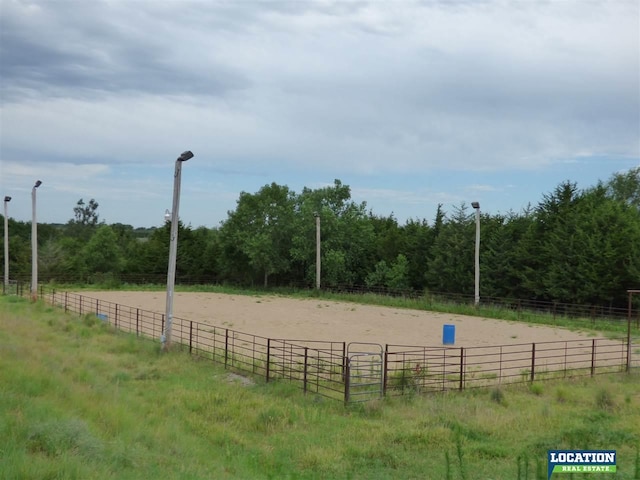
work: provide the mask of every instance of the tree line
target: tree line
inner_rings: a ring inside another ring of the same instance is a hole
[[[176,276],[177,282],[226,283],[242,286],[314,286],[316,279],[316,217],[320,220],[322,285],[328,287],[355,285],[397,292],[431,292],[470,295],[474,294],[475,211],[463,203],[446,212],[440,204],[432,221],[412,218],[401,225],[393,215],[379,216],[367,211],[366,204],[353,202],[349,186],[336,179],[332,186],[295,192],[275,182],[264,186],[256,193],[240,192],[236,207],[217,228],[193,228],[180,222]],[[580,190],[574,182],[564,181],[537,203],[519,212],[481,215],[480,276],[482,297],[523,299],[599,305],[625,306],[628,288],[640,288],[640,167],[614,174],[608,181]],[[121,281],[156,282],[166,276],[169,250],[170,222],[158,228],[140,229],[118,223],[109,225],[99,221],[98,204],[93,198],[87,205],[81,198],[74,209],[74,217],[65,225],[38,224],[39,280],[87,282]],[[31,268],[30,222],[9,221],[11,278],[29,279]]]

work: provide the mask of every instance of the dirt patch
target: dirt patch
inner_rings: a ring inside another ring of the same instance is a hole
[[[209,293],[176,293],[174,297],[174,317],[226,328],[240,332],[271,338],[294,340],[311,340],[379,343],[380,344],[434,346],[443,344],[443,325],[455,325],[455,347],[465,347],[575,340],[591,338],[584,334],[554,327],[460,315],[314,299],[294,299],[275,296],[256,296]],[[160,313],[164,313],[166,298],[164,292],[143,292],[109,291],[105,292],[81,292],[84,296],[117,304]]]

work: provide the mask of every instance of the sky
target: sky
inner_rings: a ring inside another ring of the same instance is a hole
[[[446,213],[477,200],[484,214],[519,212],[568,179],[584,189],[640,165],[640,1],[547,0],[357,1],[0,0],[0,195],[12,196],[7,216],[22,221],[32,221],[32,187],[37,179],[37,222],[68,223],[78,200],[97,200],[100,221],[144,227],[161,226],[172,203],[175,161],[184,150],[192,150],[194,157],[182,165],[180,220],[193,227],[217,227],[234,208],[241,192],[253,193],[273,182],[299,192],[333,184],[334,178],[351,187],[351,198],[378,216],[393,215],[401,224],[410,219],[433,221],[439,203]]]

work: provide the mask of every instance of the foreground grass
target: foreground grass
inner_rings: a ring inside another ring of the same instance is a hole
[[[591,475],[584,478],[640,479],[640,375],[636,373],[561,383],[538,383],[528,386],[386,400],[345,408],[341,403],[304,395],[292,386],[280,383],[241,385],[222,369],[179,352],[161,354],[157,344],[114,332],[93,316],[64,315],[59,309],[13,297],[0,298],[0,479],[124,479],[157,478],[202,479],[218,478],[241,479],[541,479],[546,478],[546,451],[554,448],[616,449],[618,453],[618,474],[605,476]]]

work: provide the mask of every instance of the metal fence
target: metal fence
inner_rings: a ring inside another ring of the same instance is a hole
[[[212,361],[232,371],[261,378],[266,382],[281,380],[290,381],[305,392],[346,402],[363,402],[380,397],[494,386],[502,384],[623,372],[631,368],[631,351],[626,339],[595,338],[591,339],[475,347],[422,346],[362,344],[348,344],[344,342],[267,338],[209,324],[173,317],[173,341],[192,354]],[[158,341],[164,330],[165,314],[109,302],[78,294],[41,288],[39,298],[68,312],[84,315],[94,315],[121,331]]]
[[[622,372],[627,371],[627,339],[594,338],[589,340],[556,341],[494,346],[466,347],[434,347],[387,345],[385,352],[385,395],[401,395],[409,391],[428,392],[493,386],[505,383],[514,383]]]
[[[632,319],[631,326],[636,329],[640,329],[640,298],[634,299],[630,306],[618,301],[609,305],[576,304],[533,298],[517,298],[495,297],[483,295],[480,299],[479,305],[481,309],[508,311],[512,313],[514,319],[528,321],[537,316],[551,316],[557,318],[574,319],[591,327],[596,327],[598,323],[603,322],[618,324],[627,322],[627,317]],[[323,291],[329,292],[362,295],[368,294],[413,299],[424,305],[440,308],[467,306],[476,309],[474,294],[466,294],[428,291],[359,285],[328,285],[323,285]],[[105,274],[93,274],[85,276],[63,276],[58,274],[52,275],[40,272],[41,283],[54,282],[61,284],[111,284],[115,285],[128,284],[152,284],[161,285],[166,282],[166,274],[131,274],[127,275]],[[217,285],[219,280],[214,276],[205,275],[178,275],[175,284],[192,285]],[[281,286],[286,289],[305,290],[314,287],[306,283],[287,282]],[[29,276],[17,276],[18,287],[29,283]],[[13,285],[6,288],[16,288],[16,280],[12,280]]]
[[[268,338],[199,322],[173,317],[172,324],[172,337],[174,342],[194,355],[211,360],[233,371],[264,378],[266,382],[278,379],[290,380],[304,391],[330,398],[344,399],[345,342],[307,340],[301,341]],[[69,312],[95,315],[118,330],[149,339],[159,339],[164,330],[165,315],[73,293],[42,289],[40,298]]]

